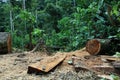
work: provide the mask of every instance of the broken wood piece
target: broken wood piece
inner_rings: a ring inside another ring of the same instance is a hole
[[[120,61],[114,61],[116,62],[112,62],[113,67],[115,68],[115,72],[119,75],[120,75]]]
[[[12,49],[11,42],[11,38],[10,33],[6,32],[0,32],[0,54],[11,53]]]
[[[73,61],[73,65],[77,73],[78,72],[81,70],[85,70],[95,72],[97,74],[107,74],[107,75],[112,73],[119,74],[119,70],[116,70],[116,69],[111,63],[105,62],[101,60],[101,57],[95,56],[97,57],[94,56],[89,58],[88,58],[84,60],[85,59],[73,57],[72,59]],[[117,63],[116,65],[118,65]]]
[[[74,69],[75,67],[76,72],[79,72],[80,70],[84,70],[87,71],[85,70],[90,71],[95,72],[93,70],[89,68],[90,67],[86,65],[84,61],[80,58],[76,57],[72,57],[73,63]]]
[[[106,58],[107,61],[112,62],[116,61],[120,61],[120,58],[118,57],[109,57],[111,58]]]
[[[92,66],[92,69],[99,73],[100,74],[107,74],[108,75],[112,73],[115,73],[115,68],[109,63],[104,63],[101,65],[96,65]]]
[[[112,65],[116,68],[120,69],[120,61],[114,61],[116,62],[112,62]]]
[[[92,55],[104,54],[109,51],[110,51],[111,47],[110,49],[110,44],[111,40],[109,39],[91,39],[93,40],[89,40],[86,45],[86,51],[90,53]]]
[[[49,72],[51,70],[64,60],[66,56],[66,54],[56,54],[55,56],[51,57],[45,58],[39,62],[31,65],[29,66],[28,67],[28,73],[37,73],[42,71],[43,72]]]

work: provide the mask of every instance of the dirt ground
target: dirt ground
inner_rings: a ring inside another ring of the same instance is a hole
[[[73,67],[74,66],[72,66],[68,64],[68,60],[71,59],[71,55],[77,56],[80,57],[84,56],[88,56],[89,54],[83,50],[78,50],[76,51],[70,52],[68,53],[62,52],[64,54],[68,54],[65,60],[58,66],[53,70],[46,74],[37,74],[39,75],[33,74],[27,74],[28,67],[30,64],[34,64],[34,63],[38,62],[46,57],[49,57],[45,54],[47,53],[41,52],[30,53],[26,52],[16,53],[12,53],[8,54],[0,55],[0,80],[99,80],[100,79],[96,79],[96,75],[97,74],[92,73],[92,75],[89,71],[85,72],[80,72],[76,73]],[[90,61],[89,65],[91,65],[93,61]],[[55,54],[60,54],[61,52],[59,52]],[[64,76],[67,75],[68,77]],[[91,78],[94,77],[95,77],[95,78]],[[72,75],[72,79],[71,77]],[[74,79],[73,78],[74,76]]]
[[[12,53],[8,54],[0,55],[0,80],[48,80],[53,79],[54,72],[50,72],[49,74],[41,75],[31,74],[27,74],[28,66],[28,65],[33,64],[40,61],[42,59],[46,57],[47,57],[46,53],[42,52],[29,53],[25,52],[20,52],[22,53]]]
[[[28,65],[29,65],[33,63],[35,63],[41,60],[43,56],[44,57],[46,56],[45,53],[40,52],[34,53],[28,53],[22,52],[24,53],[14,53],[2,55],[0,55],[0,80],[40,80],[41,77],[39,76],[37,76],[33,74],[32,75],[28,74],[27,75],[27,71]]]

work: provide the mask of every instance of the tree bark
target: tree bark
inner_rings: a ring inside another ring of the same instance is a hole
[[[9,33],[5,32],[0,32],[0,54],[10,53],[12,51],[11,48],[11,37]]]
[[[104,54],[110,51],[111,50],[111,46],[110,42],[111,44],[111,39],[91,39],[93,40],[89,40],[86,45],[86,48],[87,52],[88,52],[92,55]]]

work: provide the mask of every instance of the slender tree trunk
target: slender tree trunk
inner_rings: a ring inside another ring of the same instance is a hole
[[[29,34],[29,48],[31,51],[32,47],[32,40],[31,31]]]
[[[25,0],[23,0],[23,5],[22,5],[24,12],[26,9],[26,5]],[[24,23],[25,32],[27,33],[26,21],[26,19]]]
[[[25,10],[26,9],[25,0],[23,0],[23,9]]]
[[[12,40],[14,28],[13,19],[12,10],[12,6],[10,1],[9,0],[10,9],[9,14],[10,22],[11,34],[11,38],[9,35],[8,39],[9,37],[8,44],[8,45],[9,46],[10,46],[10,47],[9,47],[8,47],[8,53],[9,52],[11,52],[11,48],[12,43],[13,44]],[[9,43],[10,43],[11,44],[9,44]]]
[[[76,0],[73,0],[74,8],[76,5]]]
[[[11,32],[15,31],[14,30],[13,22],[12,15],[12,10],[10,10],[10,20]]]
[[[31,51],[32,49],[32,27],[30,27],[29,38],[29,45]]]
[[[36,27],[38,27],[37,21],[38,17],[37,10],[35,11],[36,13]]]

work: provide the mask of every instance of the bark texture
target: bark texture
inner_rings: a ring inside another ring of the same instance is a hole
[[[10,53],[12,51],[11,48],[11,37],[9,33],[5,32],[0,32],[0,54]]]

